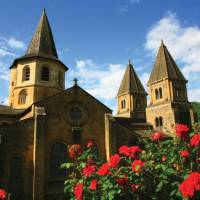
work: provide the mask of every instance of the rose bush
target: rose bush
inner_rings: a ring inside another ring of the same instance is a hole
[[[200,199],[200,142],[200,134],[198,129],[191,133],[189,133],[189,129],[186,125],[180,124],[176,127],[177,138],[166,138],[163,133],[158,132],[150,135],[152,136],[142,140],[144,145],[144,149],[138,146],[121,146],[119,149],[117,154],[111,156],[108,162],[99,162],[92,153],[92,141],[87,145],[85,150],[82,152],[80,145],[70,146],[69,151],[75,150],[69,155],[74,159],[74,163],[66,163],[62,164],[62,168],[66,168],[68,172],[68,176],[65,182],[65,191],[69,198],[69,199],[86,200],[110,200],[114,199],[119,200],[132,200],[137,199],[146,200],[154,199],[165,200],[170,199],[174,200],[189,199]]]

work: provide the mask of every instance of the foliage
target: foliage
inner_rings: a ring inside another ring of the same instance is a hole
[[[145,149],[143,150],[138,146],[121,146],[118,151],[118,153],[110,157],[110,161],[102,163],[95,158],[92,153],[92,141],[87,147],[85,151],[80,151],[80,145],[72,145],[69,149],[76,150],[69,155],[73,155],[74,163],[62,163],[62,167],[67,169],[68,173],[68,177],[65,183],[65,191],[71,200],[110,200],[114,199],[119,200],[129,200],[139,199],[143,200],[156,199],[162,200],[170,199],[174,200],[189,199],[200,199],[200,143],[200,133],[196,132],[188,133],[188,127],[180,123],[176,128],[177,137],[169,139],[165,139],[164,134],[159,132],[152,134],[152,137],[142,140],[145,145]]]
[[[196,112],[198,117],[198,121],[200,121],[200,102],[193,102],[191,103],[193,107],[195,112]]]

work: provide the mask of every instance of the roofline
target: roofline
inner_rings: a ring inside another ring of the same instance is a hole
[[[35,105],[36,105],[45,101],[49,100],[49,99],[59,95],[66,92],[67,91],[73,88],[74,87],[76,87],[80,89],[86,93],[91,97],[94,99],[103,106],[107,108],[112,114],[113,110],[112,110],[108,107],[105,105],[100,101],[94,97],[82,88],[80,86],[76,85],[74,86],[73,86],[64,90],[53,95],[45,98],[45,99],[40,100],[36,102],[35,102],[28,107],[24,112],[20,113],[20,114],[19,118],[23,116],[29,112],[27,111],[30,111],[32,106]]]
[[[57,62],[62,65],[65,69],[66,72],[68,69],[68,67],[61,61],[59,59],[48,57],[36,55],[29,55],[25,56],[27,55],[20,57],[15,59],[9,69],[15,68],[18,61],[21,61],[29,59],[35,59],[46,60],[50,60],[56,62]]]
[[[188,83],[188,80],[184,79],[186,80],[180,79],[175,79],[167,77],[165,77],[165,78],[154,81],[149,83],[149,82],[148,80],[147,86],[149,86],[155,84],[159,82],[161,82],[168,79],[169,80],[175,81],[179,81],[183,82]]]

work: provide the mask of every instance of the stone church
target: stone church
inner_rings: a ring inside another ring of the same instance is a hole
[[[94,151],[100,159],[108,159],[122,144],[131,145],[138,144],[138,137],[148,137],[148,129],[158,130],[174,136],[174,128],[176,123],[187,123],[190,127],[194,120],[194,115],[191,105],[188,101],[186,85],[187,81],[162,41],[148,84],[149,93],[147,94],[132,65],[129,61],[119,89],[117,95],[117,114],[113,117],[112,110],[98,100],[79,86],[76,78],[72,87],[65,89],[65,75],[68,70],[68,68],[58,57],[50,25],[44,10],[32,39],[24,56],[15,59],[10,68],[9,106],[0,105],[0,132],[1,136],[0,153],[0,187],[5,188],[12,194],[12,199],[21,200],[62,200],[67,199],[63,193],[63,182],[65,175],[59,168],[60,164],[69,159],[67,151],[67,145],[75,143],[80,143],[83,147],[88,141],[93,140],[95,144]],[[147,106],[147,95],[149,94],[150,101]]]

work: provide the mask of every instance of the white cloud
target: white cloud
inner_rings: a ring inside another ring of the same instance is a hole
[[[6,68],[4,63],[0,62],[0,80],[4,80],[9,81],[9,72]]]
[[[8,39],[7,40],[7,45],[12,48],[17,49],[24,49],[25,47],[25,43],[22,41],[15,39],[17,38],[12,37]]]
[[[200,27],[195,25],[189,26],[184,26],[178,18],[174,13],[169,12],[169,13],[152,26],[148,33],[147,33],[145,46],[146,50],[155,55],[160,45],[160,41],[163,39],[166,45],[178,64],[182,66],[181,70],[185,76],[189,81],[189,88],[198,83],[200,84],[200,45]],[[200,94],[198,99],[200,101]],[[189,91],[190,95],[192,93]]]
[[[114,110],[115,108],[116,110],[116,103],[117,103],[115,99],[124,74],[125,73],[126,65],[122,64],[104,64],[99,65],[94,62],[90,59],[84,59],[82,60],[78,60],[77,59],[75,68],[69,72],[68,76],[72,79],[74,78],[78,78],[78,84],[82,87],[92,95],[104,102],[107,105]],[[145,83],[146,85],[149,75],[148,73],[144,73],[140,78],[144,85]],[[137,72],[137,68],[135,68],[136,70]]]
[[[189,100],[192,101],[200,101],[200,88],[198,89],[190,89],[188,92]]]
[[[4,49],[1,49],[0,47],[0,57],[10,56],[15,57],[15,54],[10,52],[11,51],[8,51]]]
[[[70,72],[70,76],[73,78],[78,78],[80,84],[90,93],[96,97],[99,98],[107,100],[112,100],[116,96],[122,77],[124,73],[125,68],[123,65],[119,64],[98,65],[91,60],[89,59],[85,59],[87,60],[77,60],[76,62],[76,66],[75,70]]]
[[[134,4],[139,4],[141,0],[128,0],[126,4],[120,6],[119,10],[122,15],[128,12],[130,6],[132,6]]]

